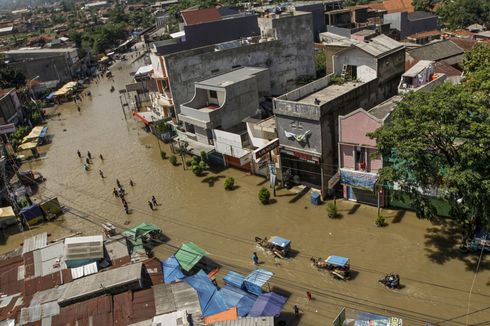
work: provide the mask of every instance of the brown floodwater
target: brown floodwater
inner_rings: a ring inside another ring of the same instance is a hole
[[[308,195],[298,198],[291,191],[279,190],[273,204],[264,207],[257,201],[257,192],[266,180],[235,169],[227,169],[198,178],[181,166],[175,167],[160,158],[157,140],[142,129],[142,124],[132,118],[124,119],[117,91],[131,80],[129,72],[135,70],[139,64],[119,63],[113,68],[116,92],[110,93],[111,80],[104,79],[89,86],[93,96],[84,100],[79,114],[74,103],[67,103],[56,108],[57,115],[48,121],[49,134],[53,136],[52,143],[42,148],[46,155],[42,160],[24,164],[22,168],[40,171],[47,179],[35,197],[43,198],[55,195],[71,211],[58,221],[36,227],[21,234],[11,235],[1,249],[4,253],[18,246],[25,238],[44,231],[51,233],[51,241],[78,231],[88,235],[102,233],[101,222],[110,221],[119,226],[129,221],[128,228],[143,222],[153,223],[161,227],[170,240],[155,249],[156,256],[163,259],[174,253],[177,246],[191,240],[209,252],[209,257],[222,265],[219,280],[230,269],[246,274],[253,269],[251,253],[257,251],[263,267],[275,273],[270,286],[290,295],[283,318],[290,325],[328,325],[343,306],[350,313],[360,310],[402,317],[406,325],[421,325],[425,322],[444,325],[460,325],[481,323],[490,321],[490,261],[484,255],[478,275],[474,273],[479,255],[461,255],[456,248],[458,237],[449,225],[435,225],[415,218],[414,214],[383,210],[389,224],[383,228],[374,227],[376,208],[338,200],[342,219],[327,219],[325,207],[310,204]],[[325,257],[329,255],[349,256],[354,271],[352,279],[346,282],[333,280],[329,275],[312,268],[309,261],[310,256]],[[255,246],[254,236],[280,235],[293,241],[291,247],[299,253],[275,267],[272,257]],[[399,273],[404,288],[399,291],[388,291],[376,281],[388,272]],[[128,191],[127,200],[133,214],[125,215],[121,202],[111,194],[117,177]],[[94,158],[91,172],[85,172],[76,152],[78,148],[85,155],[89,149]],[[235,191],[224,191],[223,181],[226,176],[234,176],[238,186]],[[147,203],[153,194],[161,204],[156,211],[151,211]],[[295,320],[291,313],[295,303],[304,311],[302,317]],[[305,292],[311,291],[314,299],[308,303]],[[101,179],[98,169],[103,171],[107,178]],[[130,178],[135,182],[134,188],[128,185]],[[166,152],[170,153],[168,146],[160,144]],[[104,161],[99,160],[99,154],[104,155]]]

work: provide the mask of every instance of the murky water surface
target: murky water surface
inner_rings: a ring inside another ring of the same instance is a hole
[[[111,80],[104,79],[89,86],[93,96],[84,98],[80,114],[73,103],[64,104],[56,109],[61,115],[49,120],[49,134],[54,135],[52,144],[41,149],[47,152],[45,159],[24,164],[23,168],[38,170],[47,178],[37,197],[58,196],[60,202],[70,208],[71,212],[58,222],[43,225],[24,233],[11,236],[0,251],[5,252],[19,245],[25,238],[44,231],[51,233],[51,240],[73,233],[101,234],[101,222],[110,221],[121,227],[129,219],[129,227],[145,221],[159,225],[170,239],[169,243],[156,248],[156,255],[161,258],[171,255],[182,242],[193,241],[208,251],[211,258],[223,265],[220,280],[229,269],[244,273],[254,269],[250,257],[254,250],[264,262],[262,267],[275,272],[272,286],[292,295],[285,309],[290,313],[295,303],[305,312],[301,319],[294,321],[292,315],[284,315],[289,325],[329,325],[341,307],[394,315],[403,318],[406,325],[420,325],[425,321],[447,325],[475,324],[490,321],[490,260],[484,256],[475,280],[474,272],[478,255],[460,255],[454,247],[456,237],[449,226],[433,226],[429,222],[417,220],[412,213],[401,214],[384,210],[389,225],[383,229],[374,227],[375,208],[339,201],[342,218],[334,220],[327,219],[325,205],[317,207],[310,204],[308,195],[296,200],[295,195],[285,190],[278,191],[275,204],[263,206],[258,203],[257,193],[264,180],[240,171],[230,169],[200,177],[160,159],[157,140],[143,131],[142,124],[132,118],[124,119],[118,92],[110,93]],[[345,282],[333,280],[329,275],[318,271],[311,266],[309,260],[311,256],[325,257],[332,254],[350,257],[354,275],[352,280]],[[296,257],[275,266],[273,259],[255,246],[254,236],[280,235],[292,240],[292,247],[299,252]],[[376,282],[383,274],[389,272],[399,273],[405,288],[397,292],[387,291]],[[137,69],[137,64],[119,63],[113,68],[116,91],[130,81],[129,72]],[[134,213],[126,215],[120,200],[111,195],[117,177],[126,187],[128,204]],[[76,154],[77,148],[85,155],[89,149],[95,158],[91,171],[86,172]],[[223,179],[233,175],[239,188],[229,193],[223,189]],[[151,211],[147,202],[153,194],[161,204],[156,211]],[[305,293],[309,289],[315,299],[308,304]],[[103,171],[107,178],[100,179],[98,169]],[[134,188],[128,185],[130,178],[135,182]],[[160,144],[166,152],[170,153],[168,146]],[[469,290],[473,287],[468,307]],[[104,155],[104,162],[98,158],[99,154]]]

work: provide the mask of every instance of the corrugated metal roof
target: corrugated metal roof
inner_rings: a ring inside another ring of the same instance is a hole
[[[151,259],[144,261],[143,264],[152,281],[152,284],[155,285],[163,283],[163,273],[161,263],[159,259],[155,258],[151,258]]]
[[[22,253],[23,255],[34,250],[42,248],[47,246],[47,232],[45,232],[36,235],[32,237],[25,239],[22,248]]]
[[[37,305],[39,305],[50,302],[57,302],[57,301],[62,295],[66,289],[67,285],[60,285],[60,286],[49,289],[42,291],[36,292],[32,297],[30,305],[32,306]]]
[[[219,322],[215,323],[214,326],[274,326],[274,317],[247,317],[245,318],[240,318],[236,320],[231,320]]]
[[[462,54],[463,54],[464,50],[454,43],[448,40],[444,40],[442,41],[436,42],[425,45],[421,47],[409,50],[408,53],[411,57],[417,60],[426,60],[437,61],[445,59]]]
[[[70,270],[71,270],[72,279],[76,279],[93,274],[97,273],[98,271],[97,264],[98,263],[95,262],[88,264],[75,268],[71,268]]]
[[[67,267],[63,258],[64,247],[63,242],[57,242],[44,248],[33,251],[34,265],[34,276],[45,276],[61,270]]]
[[[101,296],[96,298],[73,304],[66,307],[62,307],[59,314],[52,317],[52,321],[53,325],[107,325],[114,325],[112,315],[112,296]]]
[[[132,313],[129,317],[130,323],[135,323],[147,320],[152,318],[155,314],[155,303],[153,293],[153,289],[149,289],[133,292],[132,309]]]
[[[105,247],[111,261],[113,261],[121,258],[126,257],[130,254],[127,247],[126,240],[124,237],[120,236],[120,237],[114,240],[108,241],[105,242]]]
[[[158,284],[160,285],[153,286],[153,290],[155,305],[156,314],[158,315],[165,314],[176,311],[176,306],[174,297],[171,286],[170,284]]]
[[[64,252],[66,261],[74,260],[95,259],[99,259],[104,257],[103,250],[103,238],[101,234],[96,236],[77,237],[69,238],[65,239],[65,248]]]
[[[131,287],[140,288],[141,286],[140,282],[142,271],[142,263],[136,263],[118,268],[87,276],[85,278],[76,280],[68,284],[68,288],[59,301],[61,305],[78,300],[88,295],[94,295],[98,293],[102,293],[109,289],[123,285],[127,285]]]
[[[186,25],[190,25],[203,23],[221,20],[221,16],[216,8],[211,8],[193,10],[181,11],[181,15]]]
[[[192,316],[193,324],[200,323],[202,318],[201,314],[202,314],[198,296],[197,291],[185,282],[178,283],[171,283],[172,294],[173,292],[176,308],[178,310],[185,310]]]
[[[21,309],[21,311],[19,320],[19,324],[22,325],[32,322],[40,321],[42,319],[47,319],[52,316],[58,315],[60,313],[60,309],[59,305],[55,302],[50,302],[41,305],[37,305]]]
[[[404,47],[402,44],[391,38],[382,34],[371,39],[367,42],[361,42],[355,45],[355,46],[372,55],[376,57],[380,57],[385,56],[391,53]]]
[[[186,326],[190,325],[187,321],[187,314],[185,310],[180,310],[175,312],[174,312],[157,316],[153,317],[153,325],[158,326]]]

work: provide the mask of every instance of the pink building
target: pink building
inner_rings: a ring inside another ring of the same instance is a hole
[[[345,116],[339,116],[339,139],[338,148],[339,152],[340,182],[343,187],[343,194],[345,199],[371,204],[377,205],[379,200],[380,206],[384,206],[384,194],[382,188],[377,189],[376,184],[378,177],[378,171],[382,168],[383,164],[382,157],[377,155],[376,144],[376,140],[369,137],[368,134],[376,130],[383,125],[388,118],[395,107],[396,102],[400,100],[401,96],[395,96],[367,111],[361,108],[356,110]]]

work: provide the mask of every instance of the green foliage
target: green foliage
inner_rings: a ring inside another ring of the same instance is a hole
[[[315,51],[315,65],[317,78],[322,77],[326,75],[326,61],[327,59],[325,53],[322,49],[320,49]]]
[[[378,215],[375,220],[375,225],[378,227],[382,227],[386,225],[385,220],[385,219],[382,215]]]
[[[234,188],[235,183],[235,179],[232,177],[227,177],[224,182],[224,186],[225,190],[233,190]]]
[[[171,155],[169,158],[169,162],[174,166],[177,166],[177,157],[175,155]]]
[[[18,126],[16,132],[15,132],[9,136],[10,143],[11,143],[15,151],[17,148],[21,143],[23,139],[31,130],[32,129],[28,126]]]
[[[369,0],[345,0],[344,2],[344,6],[351,6],[367,4],[371,1]]]
[[[270,193],[268,189],[264,187],[263,187],[259,190],[258,197],[260,202],[264,205],[268,204],[270,199]]]
[[[490,167],[490,109],[490,60],[481,60],[480,64],[469,64],[474,71],[468,73],[462,84],[456,85],[446,83],[434,88],[432,92],[412,92],[405,95],[393,113],[391,122],[384,125],[370,136],[377,139],[378,149],[388,163],[380,172],[380,181],[384,184],[391,184],[397,182],[403,191],[411,195],[418,218],[435,218],[435,208],[423,193],[430,193],[437,189],[440,197],[446,200],[451,208],[450,215],[462,226],[465,238],[470,236],[475,225],[490,227]],[[475,54],[468,54],[464,62],[472,62]]]
[[[205,151],[201,151],[200,153],[200,157],[202,161],[207,161],[207,153]]]
[[[441,0],[439,5],[436,11],[441,21],[444,26],[451,29],[464,28],[472,24],[477,23],[488,26],[490,23],[490,1],[486,0]]]
[[[477,43],[474,48],[470,52],[466,52],[463,62],[465,73],[473,73],[482,70],[486,67],[490,67],[490,44],[486,43]]]
[[[120,42],[125,40],[129,34],[127,24],[121,22],[117,23],[110,22],[102,26],[99,26],[86,31],[81,35],[76,34],[72,32],[68,35],[72,35],[75,37],[74,41],[80,43],[81,47],[86,48],[90,48],[96,53],[101,53],[118,45]]]
[[[172,128],[170,124],[163,120],[161,120],[154,123],[155,129],[161,133],[166,133],[172,131]]]
[[[0,55],[0,88],[12,88],[12,87],[16,88],[25,85],[26,79],[24,75],[20,72],[12,69],[8,67],[5,63],[4,57]]]
[[[418,11],[423,11],[432,12],[432,9],[433,11],[435,5],[440,1],[438,0],[412,0],[412,5],[413,5],[415,10]]]
[[[193,173],[197,176],[201,176],[204,171],[205,170],[209,168],[209,166],[203,161],[198,156],[197,158],[196,156],[192,158],[191,163],[191,169]]]
[[[339,216],[337,208],[336,201],[330,201],[332,202],[328,202],[327,207],[327,213],[329,218],[333,219],[338,217]]]

